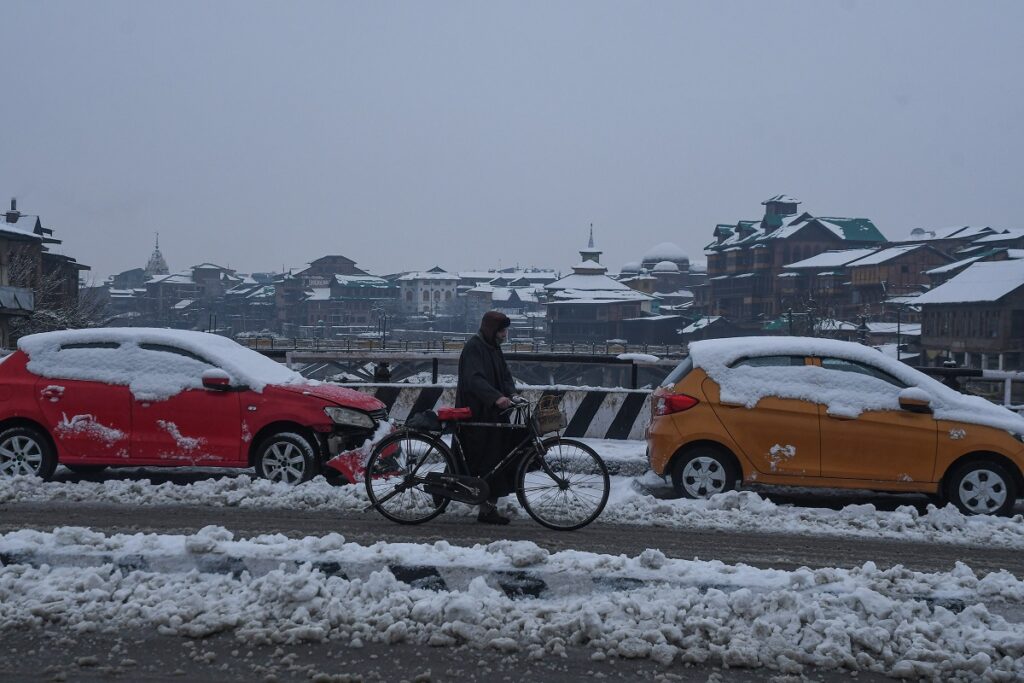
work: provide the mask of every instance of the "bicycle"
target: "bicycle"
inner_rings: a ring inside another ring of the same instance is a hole
[[[554,397],[546,397],[535,403],[519,399],[504,413],[512,416],[512,423],[473,422],[468,408],[439,409],[437,426],[427,429],[405,426],[376,444],[367,461],[365,483],[371,509],[375,509],[387,519],[402,524],[422,524],[443,513],[452,500],[474,505],[482,504],[491,495],[487,479],[509,466],[517,466],[515,493],[521,505],[534,520],[550,529],[566,531],[582,528],[598,517],[607,503],[610,487],[608,470],[600,456],[586,444],[559,436],[543,436],[564,427],[565,420]],[[525,437],[482,477],[470,475],[459,437],[464,426],[525,430]],[[451,435],[451,448],[441,438],[446,432]]]

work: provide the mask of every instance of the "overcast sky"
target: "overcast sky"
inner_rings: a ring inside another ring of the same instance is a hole
[[[977,224],[1024,228],[1021,191],[1024,154],[1024,2],[825,2],[310,2],[64,2],[1,0],[0,198],[18,197],[21,210],[39,214],[64,242],[60,249],[92,267],[95,278],[146,264],[156,231],[172,271],[208,260],[245,272],[297,267],[323,254],[340,252],[376,274],[441,266],[450,270],[518,264],[566,269],[576,262],[591,222],[612,272],[661,241],[674,241],[698,261],[716,223],[761,217],[761,200],[778,193],[792,194],[817,215],[869,217],[890,238],[916,227]]]

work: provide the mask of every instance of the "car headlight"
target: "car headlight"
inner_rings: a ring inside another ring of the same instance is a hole
[[[330,417],[335,424],[364,428],[373,429],[375,424],[372,418],[366,414],[358,411],[346,408],[333,406],[324,407],[324,412]]]

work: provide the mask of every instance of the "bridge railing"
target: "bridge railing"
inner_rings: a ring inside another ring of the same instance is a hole
[[[378,338],[354,338],[341,339],[254,337],[238,339],[239,343],[255,350],[265,351],[356,352],[364,351],[431,352],[460,351],[463,346],[466,336],[454,336],[450,338],[420,340],[387,340],[383,342]],[[503,347],[506,352],[587,355],[615,355],[627,353],[639,353],[664,357],[680,357],[686,354],[686,345],[627,344],[608,342],[576,342],[549,344],[541,340],[522,341],[512,340]]]

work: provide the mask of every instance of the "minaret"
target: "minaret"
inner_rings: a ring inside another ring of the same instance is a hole
[[[145,268],[146,276],[150,277],[169,274],[169,268],[160,250],[159,243],[159,233],[156,233],[156,237],[155,248],[150,257]]]
[[[586,249],[579,252],[582,261],[592,261],[596,263],[600,263],[600,257],[603,252],[595,248],[593,230],[593,225],[591,222],[590,226],[589,241]]]

